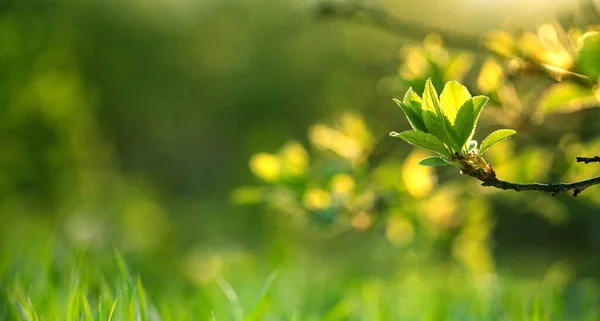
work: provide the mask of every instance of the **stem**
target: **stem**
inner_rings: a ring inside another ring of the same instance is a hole
[[[552,193],[553,196],[559,193],[564,192],[573,191],[573,196],[579,195],[582,191],[591,186],[600,184],[600,176],[595,177],[588,179],[570,183],[554,183],[550,184],[536,183],[527,183],[525,184],[508,182],[495,178],[495,174],[493,177],[486,178],[482,176],[477,172],[473,171],[464,171],[465,173],[482,181],[482,186],[489,186],[504,190],[526,191],[533,190],[543,191],[547,193]],[[583,162],[586,164],[592,162],[600,162],[600,156],[596,156],[594,157],[577,157],[577,162]]]
[[[583,162],[586,164],[590,163],[591,162],[600,162],[600,158],[599,156],[596,156],[592,157],[576,157],[577,162]]]
[[[552,193],[553,196],[559,193],[564,192],[573,191],[573,196],[577,196],[579,194],[585,189],[594,185],[600,184],[600,176],[589,179],[570,183],[558,183],[550,184],[534,183],[522,184],[509,182],[496,179],[497,178],[492,179],[482,180],[482,186],[490,186],[505,190],[525,191],[530,190],[536,190],[543,191],[547,193]]]

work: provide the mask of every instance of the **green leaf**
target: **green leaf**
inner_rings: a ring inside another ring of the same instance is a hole
[[[443,157],[437,156],[433,156],[435,157],[430,157],[423,159],[419,161],[419,165],[428,166],[452,166],[452,164],[444,159]]]
[[[451,124],[454,124],[457,114],[459,110],[467,100],[471,99],[471,95],[466,87],[455,81],[449,81],[445,86],[440,96],[440,101],[444,116],[446,117]]]
[[[502,129],[493,132],[484,139],[481,145],[480,152],[482,154],[488,149],[494,145],[516,134],[516,130],[506,129]]]
[[[430,79],[427,79],[423,94],[422,113],[422,118],[425,125],[429,132],[443,142],[452,147],[456,150],[456,146],[452,142],[450,136],[446,127],[447,121],[444,115],[435,89]]]
[[[462,147],[466,143],[472,139],[480,114],[488,100],[488,97],[484,96],[475,96],[465,102],[459,110],[454,124],[452,128],[455,144]]]
[[[392,100],[401,107],[407,118],[411,126],[415,130],[420,130],[418,131],[428,132],[426,127],[421,116],[421,106],[419,102],[413,101],[409,101],[409,103],[403,103],[396,99]]]
[[[416,102],[420,105],[422,104],[422,100],[421,99],[412,89],[412,87],[410,87],[407,91],[403,99],[404,104],[408,104],[412,102]]]
[[[599,102],[592,90],[582,85],[569,82],[561,82],[553,85],[545,91],[540,99],[539,106],[539,111],[546,113],[568,113],[575,112],[581,109],[593,107],[598,107]]]
[[[411,144],[431,151],[445,156],[449,156],[449,152],[441,141],[436,137],[431,134],[418,131],[409,130],[401,133],[391,132],[389,136],[396,137],[402,139]]]
[[[577,62],[575,67],[577,71],[584,74],[590,78],[593,82],[597,81],[600,74],[600,66],[598,62],[600,58],[600,34],[597,32],[590,32],[583,35],[581,39],[582,46],[579,52],[579,58]]]

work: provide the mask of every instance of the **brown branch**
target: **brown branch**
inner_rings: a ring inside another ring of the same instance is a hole
[[[576,157],[577,162],[583,162],[586,164],[593,162],[600,162],[600,158],[599,156],[589,157],[578,157],[580,156]]]
[[[573,191],[573,196],[579,195],[582,191],[591,186],[600,184],[600,176],[595,177],[588,179],[570,183],[558,183],[546,184],[534,182],[535,183],[513,183],[497,179],[494,171],[489,165],[485,168],[481,167],[475,168],[464,161],[465,157],[461,158],[462,172],[468,175],[478,179],[483,182],[481,186],[489,186],[504,190],[527,191],[536,190],[548,193],[552,193],[553,196],[559,193]],[[591,158],[583,157],[577,157],[577,162],[585,162],[586,164],[590,162],[600,162],[600,157],[596,156]]]
[[[547,184],[535,183],[523,184],[515,183],[499,180],[496,178],[483,180],[482,186],[490,186],[505,190],[514,190],[518,192],[520,191],[535,190],[543,191],[547,193],[552,193],[553,196],[559,193],[564,192],[573,191],[573,196],[577,196],[579,194],[585,189],[594,185],[600,184],[600,176],[598,176],[593,178],[571,183],[563,183]]]

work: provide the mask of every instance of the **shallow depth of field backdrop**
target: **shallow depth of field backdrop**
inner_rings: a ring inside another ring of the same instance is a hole
[[[591,187],[578,196],[487,189],[454,168],[421,167],[416,163],[429,154],[387,135],[411,127],[392,97],[401,99],[410,86],[419,94],[430,77],[440,93],[446,81],[459,80],[474,94],[489,95],[475,138],[479,141],[496,128],[514,128],[518,134],[485,154],[500,178],[518,182],[570,182],[600,174],[600,165],[576,163],[574,157],[600,155],[600,103],[595,94],[600,65],[598,42],[582,50],[582,36],[600,24],[600,5],[590,1],[392,1],[242,0],[220,1],[0,1],[0,318],[10,320],[106,320],[114,303],[113,320],[440,320],[596,319],[600,314],[600,187]]]

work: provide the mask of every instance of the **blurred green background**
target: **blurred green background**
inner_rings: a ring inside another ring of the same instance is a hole
[[[535,312],[536,303],[564,302],[543,316],[598,316],[600,252],[600,189],[591,187],[579,196],[492,190],[450,168],[433,169],[416,165],[427,154],[388,136],[389,132],[409,129],[409,124],[391,98],[401,98],[411,85],[419,94],[430,77],[440,92],[446,81],[459,80],[473,93],[491,96],[474,138],[480,140],[497,127],[515,128],[519,134],[485,154],[500,178],[521,183],[571,181],[600,175],[600,166],[575,163],[575,157],[600,154],[600,104],[596,97],[600,45],[581,37],[600,23],[600,15],[595,2],[491,1],[241,1],[51,1],[27,2],[0,0],[0,235],[2,288],[13,289],[8,272],[48,265],[60,272],[71,253],[86,253],[83,260],[110,278],[116,274],[113,249],[122,253],[132,270],[141,275],[156,301],[172,292],[184,297],[201,287],[209,299],[205,311],[216,310],[226,298],[214,285],[223,275],[239,293],[241,306],[251,306],[252,297],[275,270],[278,298],[256,318],[280,320],[298,310],[299,320],[394,320],[425,315],[432,320],[477,318],[506,308],[520,316]],[[407,310],[369,310],[390,295],[406,303]],[[20,285],[41,303],[45,287],[27,278]],[[557,298],[527,296],[547,286],[555,290]],[[235,307],[216,312],[220,320],[236,317]],[[419,308],[428,298],[441,298],[434,308]],[[513,288],[524,297],[494,295]]]

